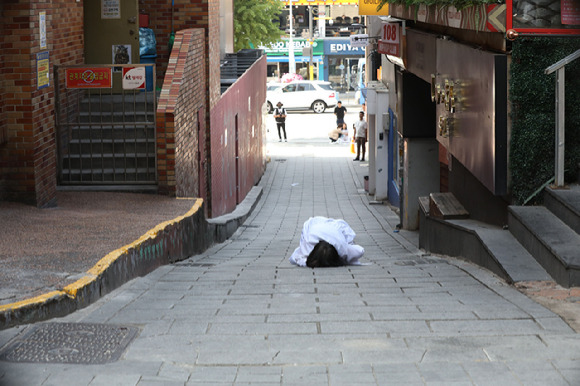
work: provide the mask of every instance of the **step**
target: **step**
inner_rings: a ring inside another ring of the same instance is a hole
[[[572,185],[567,189],[554,189],[549,187],[544,190],[544,205],[553,213],[577,233],[580,234],[580,185]]]
[[[97,113],[82,112],[77,116],[80,123],[129,123],[137,123],[154,124],[155,114],[154,112],[127,112],[117,111],[119,112]]]
[[[528,207],[520,206],[509,206],[508,211],[508,223],[510,231],[516,238],[544,268],[558,284],[567,287],[580,285],[580,235],[573,230],[545,207],[541,206]]]
[[[67,169],[79,169],[88,170],[96,168],[113,168],[120,169],[125,168],[142,167],[154,169],[155,167],[155,154],[138,153],[116,154],[109,153],[111,154],[94,154],[90,155],[86,154],[81,155],[77,154],[65,155],[62,159],[62,168]]]
[[[133,139],[125,141],[117,139],[103,139],[99,140],[83,139],[74,139],[69,142],[69,154],[83,154],[130,153],[141,153],[154,154],[155,150],[155,139],[149,138],[141,138],[139,139]]]
[[[135,93],[135,95],[131,94],[121,95],[122,94],[108,95],[92,95],[83,99],[80,103],[80,111],[85,112],[99,112],[124,111],[150,111],[155,111],[155,101],[153,95],[150,93]]]
[[[155,129],[152,125],[144,124],[134,124],[123,126],[123,125],[107,123],[101,124],[88,124],[71,127],[71,138],[76,139],[90,139],[94,140],[107,139],[114,139],[121,140],[125,139],[129,140],[138,139],[143,139],[147,138],[151,139],[155,139]]]
[[[123,183],[127,182],[132,183],[156,183],[155,168],[138,168],[116,169],[111,168],[105,169],[80,170],[78,169],[66,169],[62,168],[60,184],[75,184],[84,183],[88,184],[101,182],[106,183]]]
[[[431,193],[429,196],[429,215],[435,217],[445,219],[455,219],[468,218],[470,213],[466,210],[453,194],[449,192],[444,193]]]
[[[531,281],[547,281],[552,279],[546,271],[534,258],[516,239],[508,230],[488,228],[480,226],[475,230],[485,247],[490,253],[493,258],[500,264],[510,278],[512,282]]]

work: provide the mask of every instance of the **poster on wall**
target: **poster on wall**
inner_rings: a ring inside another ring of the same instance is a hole
[[[146,83],[146,71],[145,67],[123,67],[123,79],[122,81],[123,89],[128,90],[141,89],[145,89]]]
[[[112,88],[112,78],[111,67],[73,67],[65,69],[65,81],[67,89],[90,88]]]
[[[46,23],[46,12],[40,12],[39,15],[39,29],[40,45],[40,49],[46,49],[47,47]]]
[[[101,0],[101,19],[120,19],[121,15],[120,0]]]
[[[131,64],[131,44],[121,44],[119,45],[112,45],[112,64]],[[121,72],[121,67],[115,67],[113,72]]]
[[[47,51],[36,54],[37,81],[37,88],[40,89],[50,86],[49,58],[49,52]]]
[[[580,1],[574,0],[561,0],[561,23],[564,25],[580,25]]]

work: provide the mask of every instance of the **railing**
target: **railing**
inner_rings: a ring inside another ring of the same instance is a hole
[[[580,50],[577,51],[563,59],[545,69],[545,74],[550,74],[556,71],[555,111],[556,109],[555,130],[555,185],[561,188],[564,184],[564,159],[565,141],[565,66],[580,57]]]
[[[156,104],[154,64],[132,64],[128,65],[96,65],[54,66],[59,185],[155,185],[157,181],[155,119]]]

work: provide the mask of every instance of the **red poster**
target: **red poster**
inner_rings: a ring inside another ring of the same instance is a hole
[[[66,88],[112,88],[112,68],[108,67],[94,67],[92,68],[70,68],[66,69]]]
[[[567,25],[580,25],[580,0],[561,0],[561,23]]]

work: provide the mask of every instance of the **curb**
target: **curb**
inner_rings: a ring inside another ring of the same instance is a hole
[[[239,206],[230,214],[213,219],[205,219],[202,199],[196,199],[191,209],[184,215],[157,225],[135,241],[108,254],[101,259],[78,280],[59,290],[14,303],[0,306],[0,330],[23,324],[32,323],[66,315],[89,305],[108,293],[136,277],[144,276],[161,266],[189,258],[206,250],[214,243],[221,243],[231,236],[253,211],[262,193],[262,187],[254,187]]]

